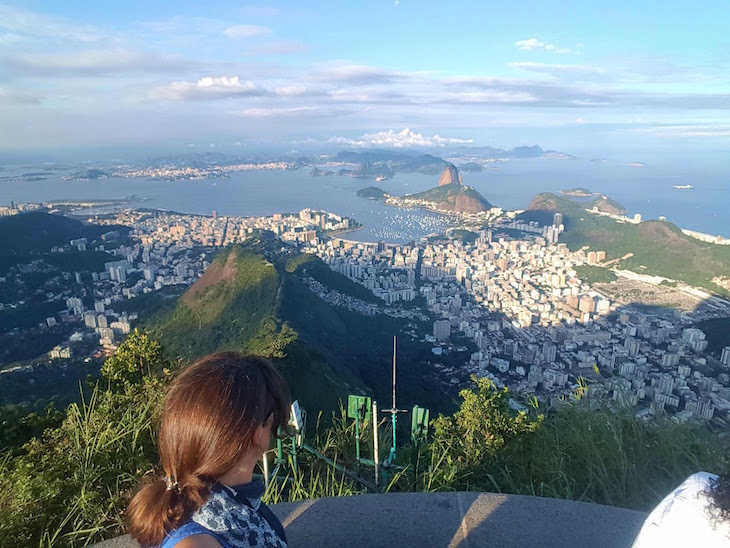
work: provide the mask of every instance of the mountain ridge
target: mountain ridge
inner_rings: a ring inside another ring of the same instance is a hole
[[[381,314],[367,315],[330,303],[310,289],[308,280],[313,279],[327,288],[365,303],[381,303],[370,291],[333,271],[316,256],[301,253],[283,244],[271,234],[264,232],[245,242],[222,250],[204,274],[177,301],[174,306],[148,320],[146,328],[156,335],[170,352],[188,362],[214,351],[231,350],[267,356],[278,366],[292,388],[293,396],[309,409],[334,409],[351,393],[387,395],[393,335],[404,332],[406,320]],[[420,379],[410,387],[411,395],[427,389],[432,401],[437,401],[437,391],[419,377],[422,373],[418,366],[427,348],[405,346],[402,352],[419,358],[407,359],[400,374]],[[404,388],[404,398],[416,400],[408,395],[409,388]]]

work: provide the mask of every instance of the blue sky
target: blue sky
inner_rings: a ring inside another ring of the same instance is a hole
[[[246,5],[238,2],[26,2],[0,4],[0,149],[9,150],[129,146],[200,146],[357,147],[378,146],[438,148],[464,144],[510,147],[530,143],[583,155],[658,151],[662,155],[684,150],[728,150],[730,133],[730,1],[683,2],[435,2],[392,0],[360,2],[276,2]]]

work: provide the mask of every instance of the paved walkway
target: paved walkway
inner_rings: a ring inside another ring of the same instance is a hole
[[[448,547],[516,546],[563,547],[568,546],[591,547],[627,547],[631,545],[647,514],[639,512],[592,504],[546,498],[484,493],[394,493],[383,495],[365,495],[280,504],[271,507],[286,528],[290,546],[296,548],[332,546],[363,547]],[[100,548],[131,548],[137,546],[127,536],[96,545]]]

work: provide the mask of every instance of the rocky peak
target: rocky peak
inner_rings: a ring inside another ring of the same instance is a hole
[[[452,184],[457,184],[461,185],[462,181],[461,176],[457,168],[453,164],[449,163],[445,167],[441,174],[439,181],[438,186],[442,186]]]

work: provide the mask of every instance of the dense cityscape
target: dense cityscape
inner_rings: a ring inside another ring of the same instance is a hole
[[[77,326],[66,342],[49,351],[49,360],[68,360],[82,341],[95,344],[94,355],[109,355],[133,328],[137,313],[116,312],[114,306],[146,293],[192,284],[209,268],[213,250],[244,241],[257,231],[271,231],[286,245],[319,256],[330,269],[367,288],[382,304],[373,304],[331,289],[309,277],[308,287],[325,301],[367,315],[385,314],[428,321],[429,330],[415,335],[431,349],[435,374],[444,385],[469,385],[471,375],[491,378],[497,386],[508,386],[515,395],[536,395],[540,401],[555,405],[577,394],[631,405],[642,419],[666,412],[677,420],[710,420],[726,426],[730,409],[730,347],[716,357],[706,354],[705,333],[691,326],[701,321],[730,315],[730,302],[682,283],[672,289],[661,284],[665,278],[615,269],[614,274],[626,283],[683,296],[685,309],[648,307],[621,297],[621,283],[586,283],[579,274],[583,267],[607,270],[605,251],[570,250],[559,239],[564,227],[561,213],[555,213],[551,226],[517,220],[516,213],[494,208],[485,215],[460,215],[459,226],[406,245],[354,242],[337,235],[357,225],[356,221],[326,212],[310,210],[262,217],[201,216],[125,209],[93,220],[102,225],[130,227],[129,241],[110,250],[117,260],[104,263],[104,271],[92,273],[88,285],[77,272],[78,292],[47,293],[47,300],[65,300],[67,311],[44,321],[49,328],[61,322]],[[469,348],[475,349],[461,367],[442,365],[440,357]],[[79,239],[50,250],[55,253],[87,250],[88,240]],[[110,243],[121,237],[117,229],[102,234],[102,240]],[[31,204],[12,206],[19,211],[37,209]],[[27,365],[3,370],[4,374],[33,367]],[[93,296],[93,306],[83,306],[87,295]],[[523,406],[513,398],[515,408]]]

